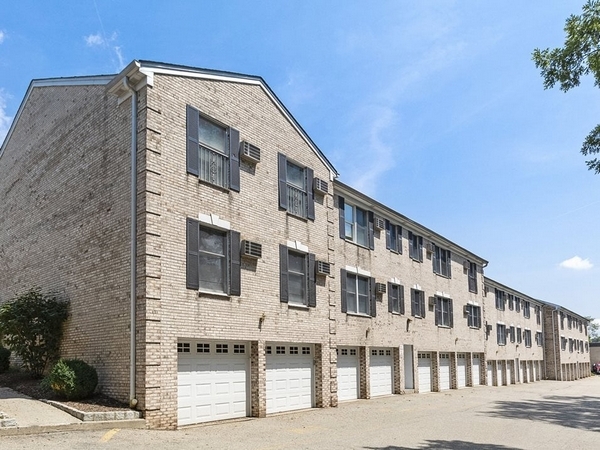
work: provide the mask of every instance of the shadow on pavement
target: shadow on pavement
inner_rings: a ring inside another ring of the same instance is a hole
[[[517,418],[550,423],[567,427],[600,432],[600,422],[598,415],[600,408],[600,398],[589,396],[575,397],[553,396],[545,396],[542,400],[504,401],[494,402],[492,411],[486,412],[485,415],[503,418],[513,419]]]
[[[365,447],[365,449],[376,450],[415,450],[438,449],[467,450],[473,449],[506,450],[514,450],[514,447],[507,447],[502,445],[488,444],[489,443],[483,444],[464,441],[452,440],[426,440],[424,443],[417,447],[402,447],[398,446],[376,447]]]

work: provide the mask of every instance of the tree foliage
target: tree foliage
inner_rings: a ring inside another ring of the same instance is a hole
[[[558,84],[561,90],[565,92],[579,85],[582,77],[589,75],[593,76],[595,85],[600,88],[600,0],[588,0],[582,9],[582,15],[571,15],[566,21],[564,30],[566,35],[564,46],[560,48],[535,49],[532,58],[537,68],[539,68],[544,81],[544,88],[549,89]],[[586,156],[600,153],[600,125],[597,125],[584,140],[580,153]],[[589,169],[600,175],[600,161],[597,157],[585,162]]]
[[[598,322],[596,322],[594,318],[590,317],[586,317],[589,321],[588,329],[588,333],[589,341],[594,343],[596,342],[600,342],[600,326]]]
[[[0,334],[6,347],[13,351],[16,356],[20,358],[25,369],[37,377],[42,377],[49,363],[58,358],[63,331],[63,324],[68,316],[68,303],[59,299],[55,296],[42,294],[39,289],[34,288],[0,305]]]

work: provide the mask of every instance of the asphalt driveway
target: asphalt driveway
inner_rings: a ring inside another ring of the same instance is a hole
[[[571,382],[546,381],[507,387],[479,387],[435,393],[394,396],[343,403],[337,408],[319,409],[271,416],[265,419],[251,419],[192,427],[176,431],[133,430],[85,431],[28,436],[4,436],[1,443],[2,449],[21,449],[42,448],[46,449],[83,448],[119,449],[123,448],[276,450],[281,449],[455,449],[573,449],[594,448],[600,441],[600,376]]]

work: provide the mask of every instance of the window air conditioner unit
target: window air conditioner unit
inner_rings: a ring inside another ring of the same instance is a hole
[[[384,283],[376,283],[376,293],[381,294],[382,294],[386,293],[387,289],[386,288],[386,284]]]
[[[469,266],[470,264],[468,260],[464,260],[463,264],[463,268],[466,272],[467,271],[469,270]]]
[[[435,306],[436,302],[436,297],[432,296],[433,297],[429,297],[429,305],[431,306]]]
[[[257,147],[245,141],[240,142],[240,157],[244,160],[251,163],[255,164],[260,162],[260,149]]]
[[[430,243],[426,244],[426,249],[427,253],[433,253],[434,251],[435,245],[433,243]]]
[[[492,326],[491,324],[486,324],[486,330],[489,334],[491,332],[493,327]]]
[[[463,312],[465,316],[468,316],[469,312],[469,305],[464,305]]]
[[[385,221],[383,218],[376,216],[374,218],[374,225],[375,229],[382,230],[386,229],[385,228]]]
[[[328,182],[325,181],[319,178],[314,178],[314,184],[313,188],[315,192],[323,195],[327,195],[329,193],[328,188]]]
[[[331,267],[330,263],[322,261],[316,261],[316,271],[317,275],[330,275],[331,271]]]
[[[242,256],[258,259],[262,257],[262,244],[245,240],[242,243]]]

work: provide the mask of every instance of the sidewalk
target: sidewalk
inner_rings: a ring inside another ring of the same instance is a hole
[[[145,428],[145,421],[141,419],[115,420],[98,420],[84,421],[77,418],[73,415],[47,403],[33,399],[9,388],[0,387],[0,430],[0,436],[7,435],[45,433],[56,431],[62,431],[121,428]]]

